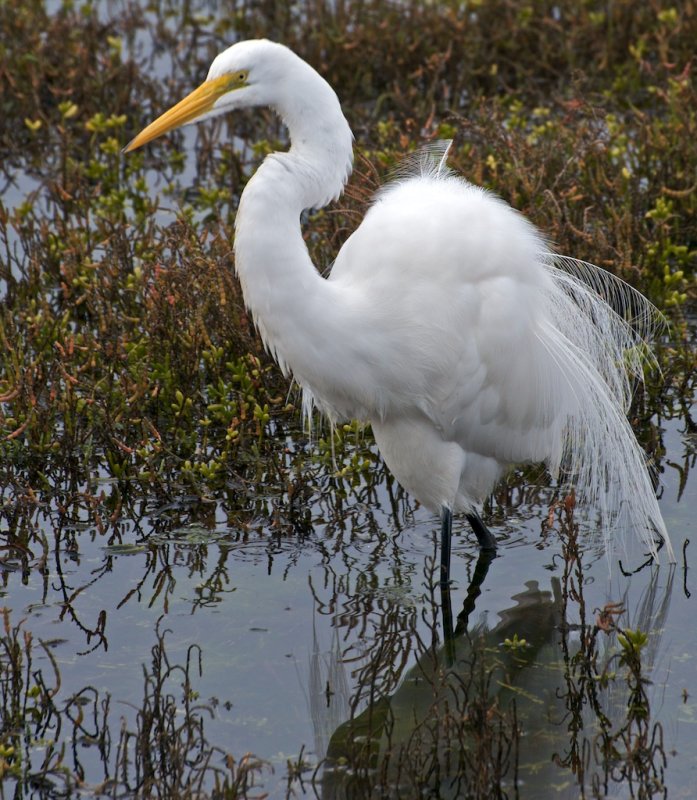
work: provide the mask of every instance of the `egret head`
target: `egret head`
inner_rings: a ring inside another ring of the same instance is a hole
[[[231,110],[255,106],[276,106],[283,90],[289,71],[300,59],[285,46],[265,40],[249,40],[235,44],[217,56],[210,67],[207,79],[196,89],[140,132],[125,148],[125,152],[131,151],[180,126],[210,118]]]

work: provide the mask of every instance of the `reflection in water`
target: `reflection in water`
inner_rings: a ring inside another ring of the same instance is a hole
[[[5,629],[0,658],[3,667],[2,694],[2,739],[10,732],[12,745],[3,744],[0,759],[0,796],[5,797],[2,786],[31,787],[33,798],[67,797],[89,777],[91,795],[160,798],[189,798],[205,796],[205,790],[218,792],[220,797],[248,797],[265,765],[248,754],[237,761],[219,747],[208,742],[205,723],[215,715],[215,702],[200,702],[193,681],[202,674],[202,651],[196,644],[188,647],[183,663],[174,663],[168,658],[165,641],[169,632],[158,623],[150,663],[143,664],[143,692],[141,701],[133,703],[133,721],[114,710],[111,695],[89,684],[58,706],[55,701],[61,682],[59,667],[45,643],[35,644],[20,623],[13,627],[6,609],[4,621]],[[36,668],[37,649],[48,656],[52,669]],[[102,777],[98,783],[94,765],[101,765]]]
[[[338,628],[335,628],[330,650],[326,652],[321,651],[315,628],[313,625],[313,647],[310,663],[308,686],[308,700],[314,733],[314,753],[327,753],[330,738],[334,730],[350,715],[350,688],[345,663],[342,659]]]
[[[630,797],[666,796],[664,774],[667,763],[661,724],[652,721],[647,686],[669,607],[673,571],[664,590],[658,591],[659,569],[654,571],[631,628],[620,629],[615,620],[624,614],[620,604],[610,604],[592,621],[588,619],[584,598],[585,568],[572,515],[567,509],[561,520],[564,568],[561,579],[551,578],[551,591],[541,590],[536,581],[527,582],[493,628],[480,624],[467,626],[491,560],[479,560],[454,632],[449,638],[449,594],[444,595],[445,643],[439,643],[437,620],[431,618],[431,640],[415,640],[416,663],[402,673],[403,662],[394,658],[399,631],[391,626],[382,631],[369,663],[359,672],[348,719],[336,727],[325,750],[321,796],[326,799],[376,796],[405,797],[544,797],[553,784],[555,796],[575,798],[587,791],[598,798],[630,792]],[[346,660],[336,645],[329,673],[339,675]],[[315,707],[313,717],[318,727],[335,717],[338,704],[324,718]],[[326,696],[327,712],[332,709],[331,697]]]
[[[83,781],[90,795],[151,797],[284,796],[364,797],[371,796],[514,797],[579,796],[665,797],[667,780],[691,767],[683,734],[695,712],[689,673],[695,644],[661,646],[670,610],[673,631],[680,629],[670,604],[673,574],[649,569],[627,578],[615,567],[616,589],[605,586],[606,562],[595,564],[587,539],[580,547],[573,520],[565,515],[538,535],[538,520],[546,518],[550,489],[511,485],[497,494],[490,512],[516,524],[502,529],[502,555],[490,564],[472,559],[467,541],[455,541],[454,574],[464,585],[453,589],[453,615],[441,600],[429,536],[433,526],[377,470],[349,487],[315,463],[292,458],[298,485],[312,487],[313,504],[304,506],[289,480],[243,495],[236,486],[215,501],[196,495],[132,499],[109,483],[101,494],[72,490],[45,500],[0,489],[0,590],[6,610],[0,654],[0,793],[46,798],[69,794]],[[690,493],[687,474],[695,458],[689,437],[676,493]],[[648,679],[664,681],[668,669],[671,681],[650,696]],[[662,463],[669,467],[683,459],[673,454]],[[681,758],[665,758],[675,748]]]

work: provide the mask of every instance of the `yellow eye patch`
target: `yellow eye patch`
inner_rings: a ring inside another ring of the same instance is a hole
[[[233,90],[239,88],[241,88],[246,85],[249,73],[248,70],[242,70],[231,73],[229,73],[227,77],[229,78],[230,83],[229,90]]]

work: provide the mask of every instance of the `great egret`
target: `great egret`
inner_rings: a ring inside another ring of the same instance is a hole
[[[291,373],[304,392],[305,411],[315,404],[332,419],[369,420],[381,454],[400,484],[442,517],[441,583],[448,584],[452,514],[464,511],[483,549],[495,549],[495,540],[479,517],[478,508],[511,464],[543,461],[554,476],[563,468],[573,477],[580,500],[596,508],[605,534],[624,524],[634,525],[652,554],[658,556],[653,532],[663,538],[670,561],[674,556],[639,446],[625,415],[631,393],[631,378],[642,373],[638,348],[653,310],[647,300],[620,281],[596,267],[553,255],[539,231],[502,200],[452,174],[444,165],[446,149],[421,157],[416,167],[381,191],[359,227],[341,248],[327,280],[314,267],[302,237],[300,219],[303,210],[322,207],[340,195],[352,169],[352,134],[333,89],[314,69],[285,46],[262,39],[236,43],[214,59],[205,82],[143,130],[126,148],[128,152],[179,126],[242,108],[267,105],[276,111],[287,126],[291,142],[289,152],[269,154],[245,188],[235,221],[235,262],[245,299],[265,344],[286,374]]]

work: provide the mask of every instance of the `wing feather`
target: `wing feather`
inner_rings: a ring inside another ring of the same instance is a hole
[[[653,306],[624,282],[590,264],[554,254],[533,226],[499,198],[452,175],[444,166],[447,144],[417,155],[408,168],[380,194],[361,225],[341,251],[329,278],[349,301],[357,325],[352,334],[355,360],[366,368],[356,379],[365,389],[360,408],[344,409],[349,415],[376,420],[424,415],[447,442],[456,442],[473,459],[492,459],[503,465],[544,460],[553,474],[565,474],[575,485],[582,500],[598,508],[606,537],[616,526],[636,525],[653,553],[652,530],[666,534],[642,453],[625,415],[635,381],[641,379],[646,351],[643,342],[661,321]],[[471,476],[462,475],[461,489],[480,484]],[[464,496],[460,505],[466,507],[483,498]]]

